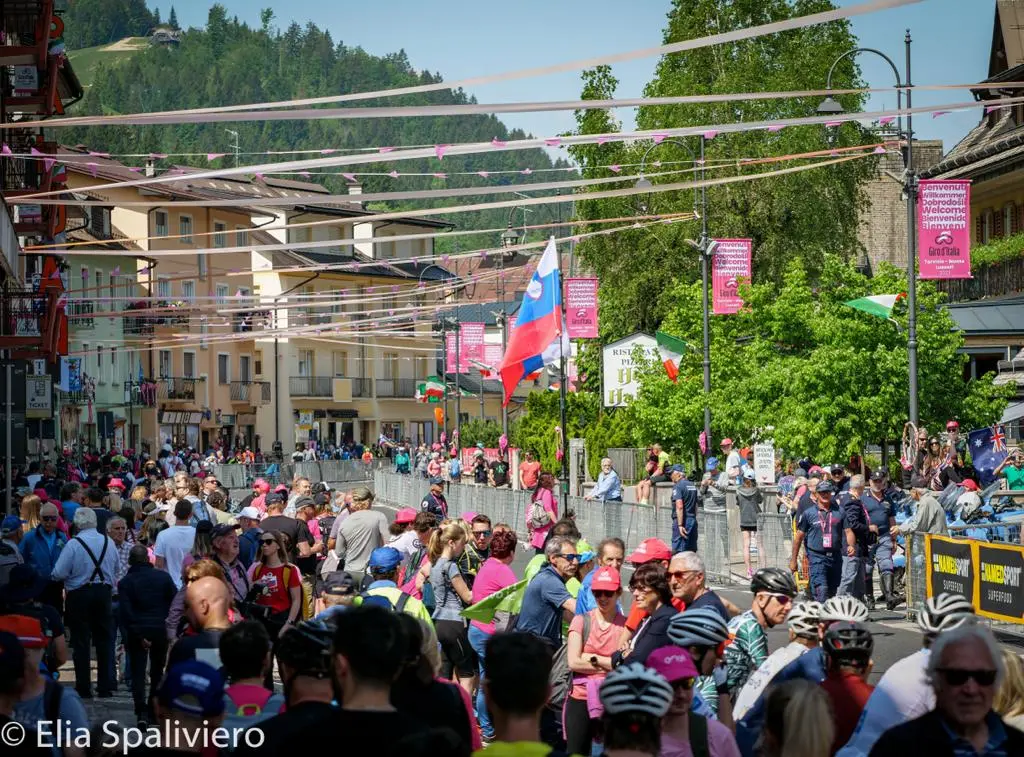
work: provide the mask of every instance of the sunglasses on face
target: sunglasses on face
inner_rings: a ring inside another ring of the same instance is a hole
[[[492,535],[492,530],[485,530],[483,531],[474,531],[473,533],[474,537],[488,537]]]
[[[579,554],[560,554],[557,556],[570,562],[575,562],[579,560]]]
[[[698,571],[688,570],[686,571],[676,571],[669,574],[670,577],[680,581],[684,580],[687,576],[698,573]]]
[[[938,672],[940,672],[948,683],[953,686],[961,686],[967,683],[968,679],[972,679],[980,686],[986,687],[994,685],[997,675],[997,671],[992,670],[939,669]]]
[[[595,590],[591,592],[596,599],[610,598],[614,597],[618,593],[610,590]]]
[[[695,684],[695,677],[686,677],[672,682],[673,689],[677,690],[688,691],[692,690]]]
[[[41,520],[45,522],[55,522],[58,520],[57,516],[43,516],[42,515]]]
[[[273,545],[277,543],[273,540],[261,540],[260,544],[264,546]]]
[[[792,602],[792,598],[787,595],[783,594],[775,593],[769,593],[768,596],[777,600],[780,605],[787,605]]]

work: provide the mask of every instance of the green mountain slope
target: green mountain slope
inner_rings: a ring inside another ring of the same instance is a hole
[[[177,49],[152,47],[119,59],[113,66],[100,59],[86,97],[74,114],[108,114],[206,107],[391,88],[440,81],[440,75],[415,71],[403,51],[380,58],[332,40],[330,34],[310,24],[303,28],[294,23],[284,32],[271,31],[269,14],[260,30],[228,19],[222,6],[213,5],[205,30],[188,30]],[[463,117],[188,124],[170,126],[78,128],[61,133],[62,139],[112,153],[229,153],[232,139],[225,128],[238,130],[241,152],[330,148],[345,151],[366,147],[519,139],[527,136],[489,115]],[[530,168],[533,175],[480,176],[412,177],[395,180],[387,176],[363,178],[364,191],[473,186],[501,181],[507,184],[567,177],[538,171],[554,165],[547,153],[540,149],[473,156],[446,156],[441,164],[435,159],[355,167],[352,171],[400,172],[517,171]],[[368,105],[472,103],[472,99],[461,91],[444,91],[362,103]],[[453,215],[450,220],[463,229],[504,227],[507,210]],[[558,219],[557,207],[531,212],[530,224]],[[497,244],[497,234],[462,240],[461,247]],[[341,177],[313,177],[340,193],[347,183]],[[269,158],[243,155],[242,162],[263,162]],[[171,158],[160,167],[188,161]],[[206,167],[205,157],[191,162]]]
[[[158,15],[147,8],[146,0],[72,0],[62,15],[65,23],[64,39],[70,50],[89,48],[111,43],[128,36],[145,36],[159,21]]]
[[[147,41],[141,37],[130,37],[110,44],[104,44],[78,50],[71,50],[68,55],[76,75],[83,86],[87,88],[91,86],[97,71],[101,66],[112,66],[124,61],[139,51],[148,47]]]

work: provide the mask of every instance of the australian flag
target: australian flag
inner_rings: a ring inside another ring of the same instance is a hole
[[[968,432],[969,444],[972,461],[982,487],[990,485],[995,479],[993,472],[1007,456],[1007,451],[1003,429],[1001,425],[996,425]]]

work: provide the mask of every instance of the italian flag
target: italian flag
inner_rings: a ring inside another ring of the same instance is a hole
[[[874,295],[845,302],[844,304],[849,307],[878,317],[888,319],[892,317],[892,312],[897,301],[906,295],[901,293],[899,294]]]
[[[668,376],[673,382],[677,382],[679,373],[679,367],[682,356],[686,350],[686,343],[679,339],[659,331],[655,333],[659,353]]]
[[[445,387],[438,377],[430,376],[422,383],[417,386],[416,399],[421,402],[437,402],[443,398]]]

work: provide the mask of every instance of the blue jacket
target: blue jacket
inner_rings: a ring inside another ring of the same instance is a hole
[[[247,570],[251,565],[259,552],[259,546],[258,541],[263,532],[258,528],[253,528],[240,534],[239,539],[239,552],[238,559]]]
[[[31,565],[40,576],[49,577],[53,570],[60,554],[67,542],[67,538],[63,532],[55,530],[55,537],[52,549],[48,544],[41,525],[23,535],[19,548],[26,563]]]

